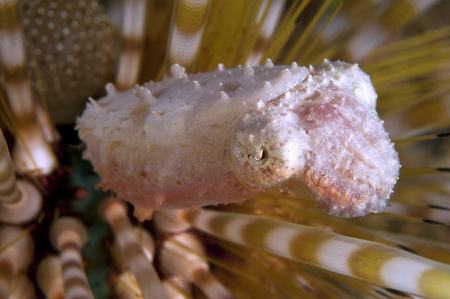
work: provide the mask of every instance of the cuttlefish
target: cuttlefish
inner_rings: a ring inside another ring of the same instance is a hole
[[[290,191],[298,195],[304,195],[306,189],[314,198],[317,206],[326,213],[340,217],[354,217],[383,211],[398,179],[400,165],[398,155],[376,111],[377,95],[369,76],[355,64],[325,61],[320,65],[307,68],[294,63],[289,66],[275,66],[269,59],[264,65],[256,67],[247,66],[227,69],[221,64],[215,71],[188,76],[179,65],[172,65],[172,78],[139,86],[119,93],[112,84],[106,86],[107,96],[97,101],[91,100],[81,117],[77,121],[78,134],[87,146],[84,157],[90,160],[101,179],[98,186],[111,190],[135,206],[135,215],[141,220],[150,218],[154,209],[174,209],[244,201],[272,189]]]

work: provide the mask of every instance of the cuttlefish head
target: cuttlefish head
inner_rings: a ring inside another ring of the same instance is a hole
[[[316,205],[325,212],[332,215],[346,218],[365,215],[372,212],[382,212],[398,178],[400,165],[398,155],[374,108],[360,100],[351,93],[330,83],[327,87],[308,93],[298,87],[290,90],[283,95],[259,105],[256,109],[244,114],[237,123],[231,138],[229,153],[230,166],[240,183],[246,188],[256,193],[273,188],[292,191],[296,195],[304,194],[306,185],[315,198]]]

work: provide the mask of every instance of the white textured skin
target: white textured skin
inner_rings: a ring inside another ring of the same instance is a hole
[[[121,197],[135,204],[135,214],[139,219],[149,218],[154,209],[192,207],[246,200],[270,188],[288,188],[296,193],[301,184],[307,184],[318,197],[317,203],[320,208],[331,214],[344,217],[360,216],[372,212],[381,212],[397,180],[399,166],[398,157],[375,111],[377,97],[369,78],[357,65],[326,61],[317,68],[292,66],[275,66],[269,61],[263,66],[226,69],[221,66],[214,72],[186,76],[179,66],[173,65],[171,79],[118,93],[109,85],[107,89],[109,95],[97,102],[92,102],[78,120],[79,136],[88,145],[85,154],[101,177],[100,185],[114,191]]]
[[[369,78],[358,66],[340,62],[332,62],[326,61],[318,67],[310,67],[310,75],[303,81],[279,97],[271,100],[249,112],[236,124],[230,147],[230,160],[233,171],[241,182],[247,189],[257,192],[272,188],[288,189],[297,194],[306,193],[301,190],[304,183],[312,190],[318,207],[329,214],[341,217],[363,216],[371,212],[379,212],[383,210],[397,180],[400,166],[398,156],[375,110],[377,96]]]
[[[172,78],[158,83],[151,83],[140,88],[117,93],[108,85],[109,95],[98,101],[88,105],[78,123],[79,135],[88,146],[84,156],[93,163],[95,171],[101,176],[100,186],[112,189],[121,197],[132,202],[135,206],[135,214],[139,219],[150,218],[152,210],[159,208],[172,208],[193,207],[219,203],[240,201],[256,196],[251,192],[245,189],[234,176],[227,161],[227,150],[229,146],[230,134],[237,119],[247,110],[254,109],[258,100],[266,101],[278,96],[302,81],[309,73],[305,67],[260,67],[253,69],[249,67],[226,70],[221,66],[216,72],[186,76],[181,68],[175,65],[172,69]]]

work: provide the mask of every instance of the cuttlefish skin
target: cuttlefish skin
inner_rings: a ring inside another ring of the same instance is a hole
[[[177,65],[172,66],[172,78],[156,83],[149,83],[131,90],[117,92],[112,85],[107,86],[108,95],[100,100],[91,102],[77,122],[80,137],[86,144],[85,158],[90,160],[101,179],[98,185],[112,190],[120,197],[132,202],[135,207],[135,215],[142,220],[150,217],[154,209],[173,209],[242,201],[256,196],[266,190],[274,188],[291,191],[298,194],[307,186],[315,197],[317,206],[327,213],[342,217],[353,217],[383,210],[397,180],[400,166],[398,156],[375,110],[377,96],[369,77],[356,65],[326,61],[317,67],[275,66],[269,61],[263,66],[226,69],[221,65],[213,72],[188,75]]]

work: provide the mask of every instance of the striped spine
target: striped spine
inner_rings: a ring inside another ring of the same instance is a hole
[[[172,26],[169,38],[168,50],[169,49],[164,68],[164,74],[165,78],[170,77],[170,68],[172,64],[176,63],[185,68],[188,73],[192,73],[194,64],[200,48],[200,44],[202,40],[205,27],[207,21],[210,4],[210,0],[178,0],[173,11],[172,20]]]
[[[149,258],[145,253],[143,248],[139,242],[138,238],[129,219],[128,219],[126,206],[123,202],[115,198],[108,198],[102,203],[101,210],[102,217],[110,224],[123,257],[128,268],[134,275],[141,290],[142,294],[145,299],[155,298],[167,298],[157,274]]]
[[[0,221],[5,223],[14,224],[20,224],[34,219],[41,210],[43,200],[42,195],[36,187],[32,184],[23,180],[16,180],[14,170],[5,140],[0,129]]]
[[[26,61],[25,56],[25,52],[24,37],[20,26],[19,17],[18,5],[17,1],[11,0],[0,2],[0,63],[4,79],[4,85],[10,107],[17,127],[16,132],[18,140],[12,154],[14,163],[16,167],[16,171],[22,174],[27,173],[34,173],[46,175],[51,173],[56,169],[58,162],[44,135],[35,113],[36,104],[33,98],[29,81],[26,75],[25,65]]]
[[[17,186],[17,184],[13,166],[10,157],[6,142],[3,135],[2,131],[0,129],[0,203],[15,203],[21,198],[21,194]]]
[[[411,21],[415,17],[419,15],[438,2],[437,0],[400,0],[396,2],[383,13],[377,21],[367,26],[352,38],[344,49],[342,54],[343,60],[352,61],[358,61],[365,57],[367,54],[378,46],[388,37]]]
[[[450,266],[429,260],[413,254],[381,244],[343,236],[323,229],[304,226],[261,217],[212,211],[202,209],[197,211],[187,212],[185,217],[196,229],[239,244],[262,250],[278,255],[335,272],[364,280],[382,286],[432,298],[450,298]]]
[[[116,237],[112,251],[113,256],[118,264],[119,264],[119,268],[123,271],[116,279],[115,290],[120,298],[142,298],[142,293],[140,289],[137,281],[133,273],[128,271],[127,263],[127,259],[124,255],[118,243],[118,239]],[[149,261],[152,262],[154,257],[155,249],[155,244],[153,239],[149,232],[141,227],[133,227],[133,232],[137,237],[140,245]]]
[[[207,261],[205,258],[205,253],[203,245],[200,239],[191,232],[186,233],[182,233],[172,236],[165,241],[161,249],[160,259],[162,268],[172,274],[183,279],[186,282],[190,282],[194,283],[206,294],[208,298],[215,299],[232,299],[234,297],[216,278],[211,272]]]
[[[274,33],[283,11],[285,4],[286,0],[272,0],[271,2],[268,0],[263,0],[259,10],[256,23],[263,22],[259,32],[254,46],[247,58],[245,65],[259,65],[264,56],[265,52],[267,49],[271,38]],[[263,17],[266,12],[265,19]],[[271,5],[268,7],[269,3]]]
[[[60,258],[56,255],[49,255],[42,259],[39,263],[37,270],[36,275],[37,284],[48,299],[59,299],[64,298],[64,291],[62,278],[61,267],[61,263]]]
[[[184,299],[188,299],[191,298],[188,294],[192,293],[191,292],[190,285],[185,282],[184,280],[177,276],[172,276],[165,278],[162,283],[165,290],[169,297],[170,298]]]
[[[143,41],[144,40],[146,16],[147,12],[147,0],[123,0],[122,35],[122,44],[116,76],[116,85],[119,90],[123,90],[131,88],[137,83],[139,74],[142,57]]]
[[[13,280],[19,276],[21,272],[26,270],[32,259],[33,251],[33,242],[28,232],[24,229],[12,226],[2,226],[0,229],[0,299],[9,298],[13,290]]]
[[[94,298],[91,290],[84,270],[81,252],[82,247],[85,245],[87,238],[87,234],[85,226],[77,219],[72,217],[62,217],[55,221],[50,230],[50,240],[54,248],[60,252],[60,257],[63,283],[64,287],[65,299],[92,299]]]

